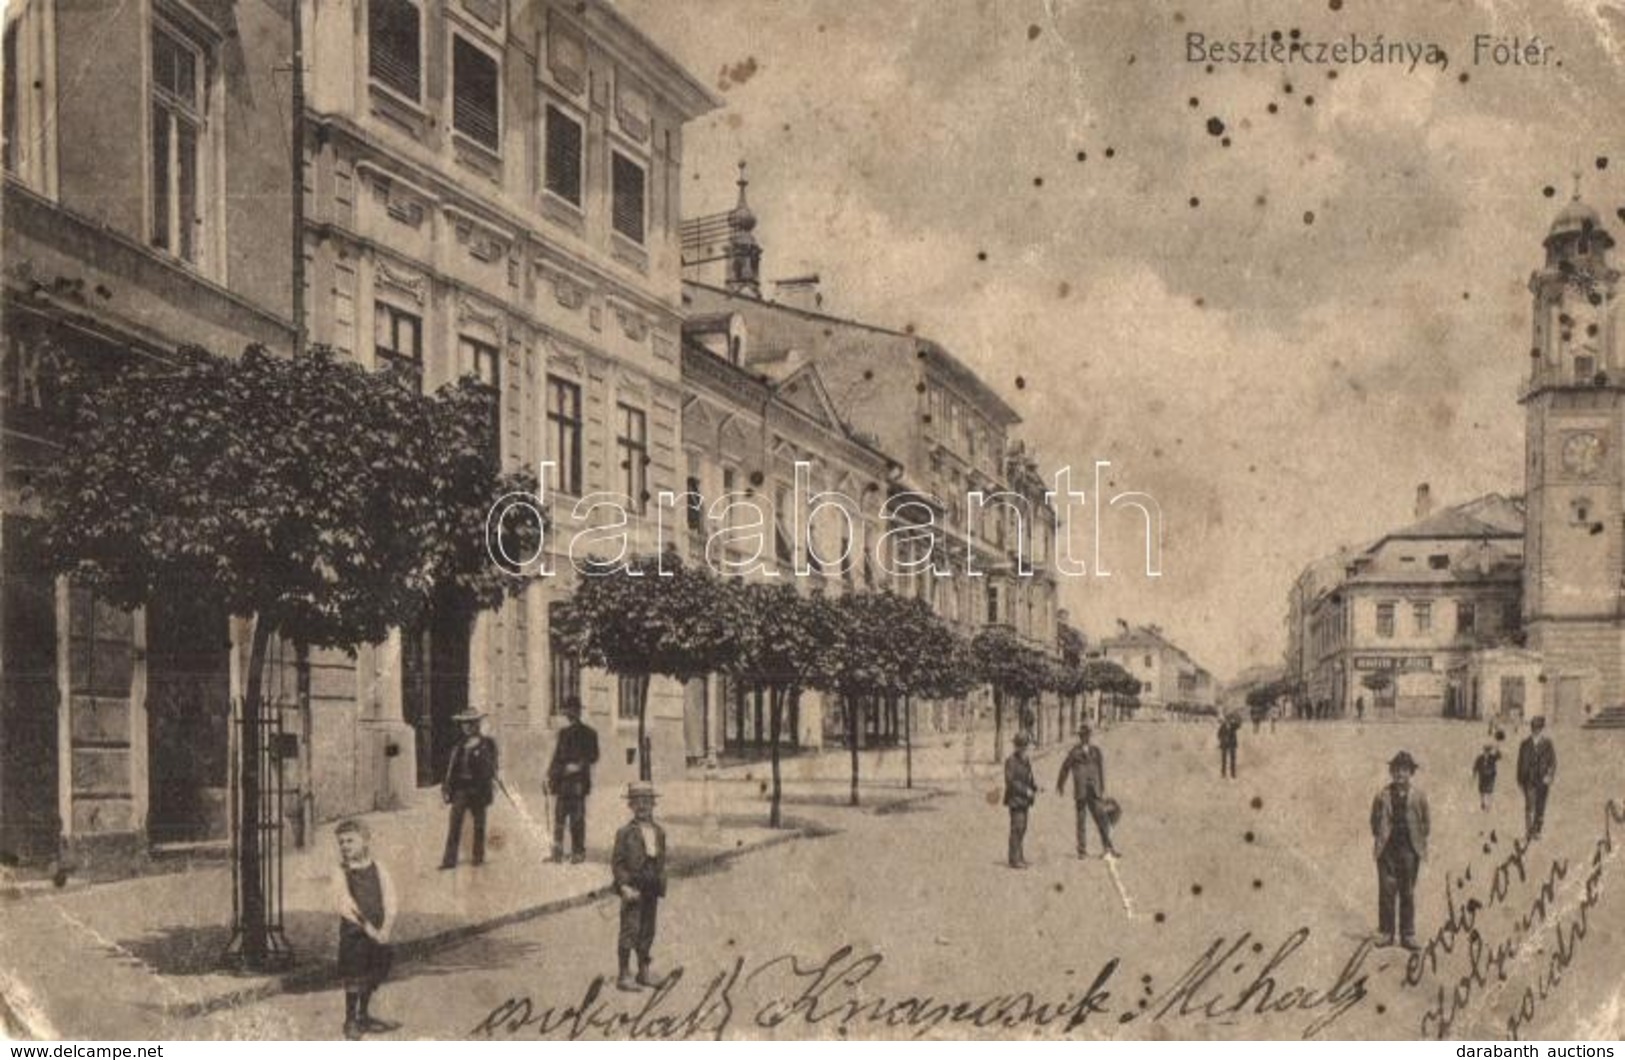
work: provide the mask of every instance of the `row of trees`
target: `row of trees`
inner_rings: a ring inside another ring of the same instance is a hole
[[[1064,652],[1059,662],[1022,641],[1008,626],[987,626],[968,640],[918,599],[886,591],[832,595],[800,592],[791,584],[729,580],[671,554],[640,557],[587,574],[555,619],[554,642],[581,662],[631,680],[637,692],[640,776],[652,780],[646,722],[649,679],[657,675],[685,682],[711,674],[725,674],[747,693],[764,697],[772,778],[769,824],[781,824],[781,746],[785,721],[808,690],[827,694],[840,704],[851,761],[850,803],[859,805],[859,727],[864,711],[882,709],[903,717],[907,783],[912,783],[912,701],[959,698],[986,684],[994,701],[995,760],[1002,757],[1007,710],[1020,711],[1050,690],[1072,706],[1074,727],[1078,697],[1137,694],[1140,684],[1115,664]]]

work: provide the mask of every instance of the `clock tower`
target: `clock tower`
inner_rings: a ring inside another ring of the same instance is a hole
[[[1596,212],[1576,197],[1556,217],[1544,242],[1545,261],[1528,282],[1533,298],[1533,344],[1528,352],[1529,374],[1521,399],[1526,409],[1526,522],[1523,611],[1529,647],[1540,653],[1545,676],[1544,708],[1551,718],[1580,721],[1583,705],[1598,707],[1625,701],[1625,372],[1617,342],[1616,297],[1621,274],[1609,261],[1614,242]]]

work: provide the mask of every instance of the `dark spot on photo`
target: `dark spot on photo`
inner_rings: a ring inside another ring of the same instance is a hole
[[[1470,76],[1467,72],[1463,72],[1458,76],[1458,81],[1462,84],[1466,84],[1470,81]]]
[[[977,260],[984,262],[988,260],[988,255],[986,251],[979,251],[977,254]]]
[[[1017,389],[1025,389],[1026,383],[1025,377],[1019,375],[1015,378],[1014,382]]]
[[[1080,150],[1076,153],[1076,161],[1081,162],[1086,161],[1087,157],[1086,151]]]
[[[1255,879],[1252,882],[1253,890],[1262,890],[1264,885],[1262,879]]]
[[[1153,918],[1154,922],[1159,923],[1159,924],[1165,922],[1166,918],[1165,913],[1159,911],[1154,914]]]
[[[863,374],[864,381],[868,381],[873,379],[873,369],[866,369]]]
[[[1261,796],[1255,796],[1251,799],[1250,804],[1251,808],[1255,810],[1261,810],[1263,806],[1263,801]]]
[[[1189,206],[1192,208],[1197,208],[1200,204],[1200,198],[1192,196],[1189,200]]]
[[[1215,116],[1209,118],[1206,124],[1206,128],[1210,135],[1219,136],[1223,134],[1225,130],[1225,124],[1219,117]]]
[[[1243,838],[1245,842],[1250,844],[1255,841],[1255,834],[1251,830],[1244,833]]]
[[[1267,105],[1267,113],[1274,114],[1278,113],[1278,105],[1272,102]]]
[[[1200,896],[1204,890],[1200,884],[1193,884],[1191,887],[1191,892],[1193,896]]]
[[[1312,107],[1314,104],[1314,98],[1311,94],[1310,96],[1305,96],[1304,103],[1306,107]]]
[[[1036,40],[1042,33],[1041,27],[1035,24],[1030,24],[1027,30],[1027,36],[1029,41]]]
[[[1199,107],[1200,101],[1198,97],[1193,96],[1188,99],[1188,104],[1192,109]]]
[[[1315,220],[1315,213],[1312,211],[1305,211],[1303,218],[1303,223],[1306,225],[1312,225]]]
[[[1553,198],[1556,192],[1554,186],[1548,185],[1542,189],[1543,196],[1547,198]]]
[[[1598,156],[1595,161],[1595,166],[1599,171],[1607,169],[1609,161],[1606,156]]]
[[[1289,82],[1283,83],[1283,93],[1289,95],[1293,94],[1293,85]]]
[[[1270,38],[1273,42],[1280,42],[1284,38],[1280,30],[1271,31]]]
[[[1115,157],[1115,148],[1111,147],[1106,148],[1104,153],[1106,158],[1111,159]]]

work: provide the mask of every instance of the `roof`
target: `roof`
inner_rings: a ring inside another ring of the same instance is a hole
[[[1185,651],[1155,629],[1140,626],[1111,637],[1103,638],[1099,643],[1100,649],[1155,647],[1176,653],[1198,671],[1205,673],[1209,672],[1198,663]]]
[[[1451,539],[1522,538],[1524,534],[1524,513],[1516,504],[1500,494],[1490,493],[1464,504],[1442,510],[1400,529],[1388,533],[1363,550],[1365,554],[1374,553],[1390,539]]]

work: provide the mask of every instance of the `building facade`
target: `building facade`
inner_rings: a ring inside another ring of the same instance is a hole
[[[579,696],[604,745],[603,769],[611,782],[636,776],[636,683],[582,668],[550,646],[550,614],[574,589],[571,541],[626,514],[622,544],[629,555],[659,551],[658,497],[682,489],[679,240],[683,125],[718,104],[714,96],[608,3],[505,2],[501,0],[340,0],[307,6],[307,260],[311,337],[373,367],[404,362],[429,390],[471,373],[489,386],[499,407],[500,450],[505,469],[546,469],[549,575],[495,612],[475,616],[441,613],[359,656],[356,693],[370,748],[326,741],[336,763],[371,757],[390,764],[388,783],[396,795],[437,783],[456,731],[450,718],[471,706],[483,711],[513,770],[542,770],[567,696]],[[682,766],[683,690],[657,678],[649,687],[648,720],[657,771]]]
[[[1485,649],[1515,645],[1521,637],[1520,606],[1524,535],[1524,512],[1519,503],[1495,493],[1440,512],[1429,512],[1425,487],[1419,493],[1417,521],[1362,548],[1345,552],[1311,565],[1298,580],[1304,601],[1292,609],[1300,651],[1287,661],[1308,715],[1343,717],[1435,717],[1465,713],[1465,691],[1459,676],[1474,654]]]
[[[19,546],[39,507],[31,479],[36,469],[76,442],[49,427],[54,378],[65,361],[111,364],[124,357],[162,358],[184,344],[234,355],[253,342],[284,351],[291,347],[291,175],[285,115],[271,101],[285,90],[290,26],[269,7],[220,2],[77,4],[32,0],[7,6],[4,31],[3,354],[0,358],[0,566],[0,853],[9,863],[69,862],[88,874],[112,870],[160,845],[225,841],[232,687],[242,664],[228,619],[174,593],[133,614],[118,611],[38,569]],[[280,645],[270,679],[271,695],[294,720],[311,671]],[[301,776],[288,796],[295,814],[310,795]]]

